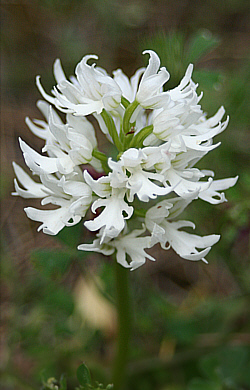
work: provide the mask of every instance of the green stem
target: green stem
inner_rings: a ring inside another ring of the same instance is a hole
[[[115,145],[120,152],[122,149],[122,145],[114,122],[113,119],[108,112],[104,109],[103,109],[101,113],[101,115],[106,125],[110,135]]]
[[[144,209],[134,209],[134,215],[138,216],[139,217],[145,218],[146,212],[146,210]]]
[[[125,111],[123,119],[123,130],[126,135],[129,132],[132,125],[130,122],[132,115],[136,108],[137,108],[139,104],[136,100],[129,104]]]
[[[130,105],[130,103],[128,99],[126,99],[123,95],[121,98],[121,102],[125,109]]]
[[[131,142],[129,146],[130,148],[134,147],[139,148],[143,146],[143,142],[153,131],[153,125],[149,125],[140,130],[140,132],[135,135]]]
[[[96,149],[93,149],[92,154],[92,156],[96,158],[101,162],[103,170],[107,175],[110,171],[109,167],[107,163],[108,160],[106,155],[105,154],[101,152]]]
[[[115,261],[116,288],[117,300],[118,326],[117,348],[113,367],[113,376],[112,381],[114,385],[114,390],[120,390],[123,388],[126,378],[127,366],[129,354],[129,345],[131,329],[131,310],[129,290],[129,270],[123,267]]]

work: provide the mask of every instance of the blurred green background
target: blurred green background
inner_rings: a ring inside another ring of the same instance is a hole
[[[209,265],[181,260],[171,251],[163,252],[157,247],[154,251],[157,263],[149,263],[131,274],[131,283],[134,319],[131,357],[127,386],[129,390],[197,390],[250,389],[250,311],[249,212],[250,196],[249,149],[249,46],[249,3],[244,0],[180,0],[176,1],[152,0],[45,0],[1,1],[1,223],[1,372],[1,389],[6,390],[39,389],[43,381],[52,376],[59,378],[63,372],[67,377],[69,390],[77,385],[75,370],[83,360],[87,363],[95,380],[108,384],[116,334],[116,318],[112,260],[95,254],[76,253],[76,246],[93,238],[80,224],[72,228],[65,228],[56,239],[36,232],[37,224],[26,218],[23,208],[28,205],[39,206],[39,202],[10,197],[14,176],[11,166],[13,160],[24,167],[17,140],[19,136],[39,151],[43,143],[31,134],[24,123],[25,116],[42,118],[35,105],[40,96],[34,84],[35,75],[41,74],[44,87],[49,91],[53,84],[52,66],[54,59],[60,57],[67,75],[73,74],[76,63],[86,54],[99,54],[98,64],[110,72],[119,67],[130,77],[137,68],[145,65],[147,60],[141,53],[145,49],[155,49],[172,75],[167,87],[173,88],[183,75],[189,62],[195,62],[194,80],[199,83],[199,90],[204,92],[202,107],[210,116],[223,104],[230,117],[229,127],[218,137],[222,145],[203,159],[198,167],[215,170],[217,178],[240,176],[237,186],[227,191],[228,202],[214,207],[199,200],[193,203],[182,216],[196,222],[198,235],[218,233],[223,236],[207,257]],[[105,138],[99,135],[100,150],[105,150]]]

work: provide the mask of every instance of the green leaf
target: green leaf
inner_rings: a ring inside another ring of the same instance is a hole
[[[212,35],[209,31],[205,30],[201,30],[203,31],[200,31],[192,37],[191,41],[189,44],[187,52],[186,57],[185,59],[190,63],[195,63],[203,56],[209,52],[217,46],[220,42],[218,38]]]
[[[77,370],[77,378],[79,382],[82,386],[87,386],[91,385],[91,378],[89,370],[85,364],[84,363],[80,365]]]
[[[67,271],[71,262],[71,254],[62,251],[48,250],[34,250],[31,255],[31,260],[39,271],[47,277],[51,279],[57,279],[63,276]]]

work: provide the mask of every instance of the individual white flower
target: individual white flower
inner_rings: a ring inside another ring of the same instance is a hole
[[[147,108],[158,108],[163,101],[165,102],[168,101],[168,97],[167,93],[163,92],[162,89],[163,85],[167,82],[170,76],[165,67],[160,68],[160,59],[154,51],[150,50],[146,50],[142,53],[144,54],[148,53],[150,56],[149,63],[145,71],[142,76],[138,89],[136,96],[137,103],[138,101],[142,107]]]
[[[230,178],[218,180],[214,180],[209,187],[209,188],[199,193],[199,198],[212,204],[216,204],[221,203],[227,200],[224,193],[217,192],[219,191],[227,189],[235,185],[238,179],[238,175],[234,178]]]
[[[145,252],[145,248],[146,249],[150,248],[150,237],[148,236],[138,237],[145,232],[145,228],[141,229],[134,229],[131,233],[127,234],[123,234],[113,240],[103,243],[99,237],[91,244],[82,244],[78,246],[79,250],[89,251],[93,251],[105,254],[106,255],[111,255],[116,250],[116,256],[117,262],[126,268],[130,268],[131,271],[136,269],[145,263],[147,259],[154,261],[156,260],[152,256]],[[96,235],[99,236],[103,236],[103,231]]]
[[[185,105],[177,105],[170,109],[165,109],[158,114],[153,120],[153,127],[154,125],[153,133],[159,140],[166,141],[175,140],[175,143],[180,136],[185,145],[186,149],[200,150],[208,152],[221,144],[212,145],[212,139],[226,128],[228,123],[228,119],[222,123],[218,120],[217,122],[207,119],[203,116],[199,121],[195,121],[192,123],[187,124],[182,122],[178,114],[180,113],[181,109],[185,109]],[[218,118],[218,112],[222,118],[224,111],[223,106],[211,119]]]
[[[191,221],[187,221],[167,222],[166,220],[160,225],[165,231],[163,240],[161,243],[162,248],[165,249],[172,247],[177,254],[181,257],[185,259],[194,261],[201,260],[207,263],[205,257],[211,249],[211,246],[218,242],[220,236],[215,234],[201,237],[193,234],[190,234],[184,231],[180,231],[179,229],[185,227],[190,227],[195,228],[195,225]],[[198,252],[197,248],[204,249]]]
[[[109,197],[104,199],[100,198],[95,201],[92,205],[91,209],[94,214],[97,208],[104,207],[104,210],[95,218],[93,220],[87,221],[84,224],[89,230],[94,231],[98,230],[105,226],[101,240],[101,244],[104,241],[105,237],[113,238],[118,236],[125,226],[125,220],[130,218],[133,213],[133,207],[128,205],[124,200],[124,196],[126,191],[125,189],[112,189],[112,193]]]
[[[172,167],[165,172],[165,180],[170,183],[170,185],[174,188],[174,192],[178,195],[184,198],[189,197],[191,193],[195,193],[198,191],[200,192],[208,189],[211,184],[213,179],[209,177],[208,181],[199,181],[199,179],[206,176],[206,175],[197,169],[193,168],[181,170],[177,170]]]
[[[177,87],[168,91],[170,98],[166,105],[164,104],[158,114],[154,115],[152,119],[153,127],[153,135],[163,141],[167,141],[175,139],[175,143],[177,141],[176,136],[182,142],[183,141],[187,149],[201,150],[208,151],[217,147],[220,143],[212,146],[212,138],[224,130],[228,123],[228,118],[221,124],[221,120],[225,112],[224,108],[222,106],[213,117],[207,119],[199,104],[202,95],[198,96],[196,92],[197,84],[194,83],[191,78],[193,66],[190,64],[183,79]],[[147,145],[149,141],[145,140],[144,144]]]
[[[71,173],[74,169],[75,164],[74,164],[69,155],[68,155],[55,145],[51,145],[50,150],[55,157],[51,157],[43,156],[38,153],[29,146],[20,138],[19,141],[21,149],[23,153],[24,159],[27,165],[34,173],[39,175],[42,174],[49,174],[59,172],[62,174],[67,174]]]
[[[30,207],[25,208],[25,212],[30,219],[41,222],[43,223],[38,229],[38,231],[43,230],[44,233],[55,235],[63,228],[78,223],[85,215],[92,201],[92,190],[83,180],[80,175],[75,172],[71,178],[69,177],[67,181],[64,176],[59,179],[52,175],[44,174],[40,175],[41,183],[38,183],[31,179],[27,173],[20,167],[17,164],[13,163],[14,170],[16,174],[17,179],[14,180],[16,193],[15,191],[12,195],[18,195],[25,198],[41,198],[41,204],[45,205],[49,203],[59,207],[53,210],[41,210]],[[18,182],[20,183],[23,188],[19,186]]]
[[[147,211],[145,220],[148,230],[151,231],[151,239],[150,243],[153,247],[158,241],[163,249],[169,249],[171,246],[177,254],[184,259],[196,261],[197,260],[202,260],[206,263],[205,257],[208,253],[213,245],[219,240],[220,236],[218,235],[210,235],[202,237],[179,230],[180,228],[189,227],[195,228],[195,225],[189,221],[183,221],[169,222],[167,219],[171,217],[169,210],[171,210],[171,200],[162,202]],[[182,204],[182,208],[187,206],[187,204]],[[197,248],[204,249],[198,252]],[[177,211],[176,215],[178,215]]]
[[[119,105],[121,101],[121,91],[118,85],[103,69],[95,67],[95,64],[90,65],[86,64],[89,59],[97,59],[97,55],[86,55],[78,64],[75,71],[76,77],[74,83],[68,81],[65,76],[59,60],[57,59],[54,64],[54,73],[57,84],[52,91],[53,97],[47,94],[41,85],[39,75],[37,78],[37,85],[43,97],[49,102],[54,105],[60,110],[64,112],[70,112],[76,115],[84,116],[95,113],[100,114],[104,110],[111,111]]]
[[[79,250],[87,251],[91,251],[99,253],[101,253],[106,256],[110,256],[111,255],[115,252],[115,248],[111,246],[110,247],[110,242],[102,242],[101,244],[101,240],[103,228],[102,228],[99,233],[95,234],[98,238],[93,241],[93,243],[89,244],[81,244],[76,248]]]
[[[95,135],[94,129],[91,123],[84,117],[74,117],[73,115],[69,114],[66,115],[66,124],[58,123],[54,114],[54,111],[51,106],[49,116],[49,127],[52,134],[56,140],[56,145],[60,147],[63,151],[69,154],[75,154],[77,151],[82,157],[78,157],[78,161],[80,158],[81,164],[85,163],[90,161],[92,157],[92,153],[93,149],[97,146],[97,141]],[[51,146],[52,145],[47,145],[46,152]]]
[[[36,130],[39,136],[45,139],[46,143],[43,149],[43,152],[47,152],[48,156],[42,156],[31,148],[25,142],[20,139],[20,145],[23,152],[26,163],[33,172],[37,174],[50,173],[54,173],[58,172],[62,174],[68,174],[74,171],[75,166],[88,163],[94,166],[97,171],[102,171],[102,163],[92,156],[93,149],[97,146],[97,143],[93,126],[86,118],[82,118],[74,117],[70,114],[67,115],[67,120],[66,124],[59,120],[57,115],[51,106],[48,115],[48,124],[44,123],[44,130],[40,131]],[[32,122],[28,122],[30,128]],[[33,131],[35,126],[34,124],[33,124]]]
[[[37,230],[39,231],[42,230],[46,234],[53,235],[57,235],[65,226],[69,226],[77,224],[81,219],[82,217],[78,215],[72,215],[69,209],[71,204],[71,202],[65,199],[58,199],[57,204],[59,208],[51,210],[44,210],[36,209],[32,207],[28,207],[24,209],[26,213],[27,217],[35,221],[42,222],[42,223]]]
[[[121,164],[129,173],[127,181],[126,186],[129,191],[128,196],[128,201],[133,201],[135,193],[142,202],[147,202],[151,199],[155,199],[159,195],[165,195],[172,191],[172,188],[167,185],[165,187],[157,185],[154,181],[161,183],[165,182],[164,181],[164,176],[160,174],[143,169],[143,164],[147,165],[145,164],[149,159],[148,155],[144,153],[144,150],[132,148],[124,152],[121,157],[120,162],[117,162],[117,164]],[[152,156],[150,164],[152,165]]]
[[[198,197],[198,191],[196,192],[192,192],[189,196],[185,198],[177,197],[167,199],[159,202],[147,211],[145,217],[145,223],[146,227],[151,233],[151,238],[150,245],[153,246],[157,243],[164,242],[165,229],[161,225],[166,219],[171,220],[175,219],[178,215],[182,213],[183,211],[188,205],[193,200]]]
[[[207,153],[203,151],[191,151],[193,150],[178,153],[174,152],[176,146],[172,147],[172,140],[169,148],[166,152],[170,159],[171,165],[167,159],[160,162],[162,163],[154,166],[158,172],[164,176],[163,182],[165,186],[170,185],[170,188],[178,195],[185,198],[190,196],[194,192],[206,190],[211,185],[213,178],[209,177],[207,181],[201,181],[199,180],[207,176],[213,176],[215,174],[211,171],[205,170],[201,171],[193,166],[196,162],[200,160],[202,156]]]
[[[153,230],[154,224],[160,225],[166,218],[172,220],[179,216],[183,211],[192,201],[198,197],[199,192],[194,193],[191,193],[188,198],[177,197],[165,199],[157,203],[153,206],[147,210],[145,217],[145,223],[148,230],[151,231]]]
[[[159,195],[165,195],[171,192],[172,188],[166,185],[166,186],[156,184],[155,182],[163,183],[165,179],[163,175],[143,169],[143,164],[147,167],[147,161],[150,169],[154,163],[158,162],[159,158],[153,157],[153,152],[148,148],[147,153],[140,149],[131,148],[124,152],[118,162],[116,162],[110,159],[108,161],[109,166],[112,170],[107,177],[103,177],[97,180],[98,181],[93,180],[87,172],[85,174],[85,180],[91,187],[98,196],[105,196],[111,193],[111,188],[113,189],[117,188],[124,189],[127,194],[127,198],[129,202],[133,201],[135,194],[142,202],[147,202],[151,199],[155,199]],[[100,187],[100,184],[104,185],[104,187]],[[158,157],[161,156],[158,152]],[[155,155],[157,152],[155,149]]]
[[[28,207],[24,209],[29,218],[35,221],[42,222],[42,225],[39,226],[38,231],[43,230],[44,233],[51,235],[55,235],[66,226],[71,226],[77,224],[85,215],[92,201],[92,190],[86,183],[72,180],[68,181],[63,177],[59,180],[50,175],[42,175],[41,178],[44,186],[48,192],[47,196],[42,199],[41,204],[45,205],[49,203],[59,207],[57,209],[49,210],[42,210],[31,207]]]
[[[154,261],[156,260],[152,256],[145,252],[145,248],[146,249],[150,247],[150,237],[148,236],[143,237],[139,237],[143,232],[144,234],[145,229],[134,229],[131,233],[124,235],[119,236],[118,239],[112,241],[110,244],[116,248],[117,252],[116,254],[117,262],[123,266],[131,269],[131,271],[136,269],[145,263],[147,259]],[[131,261],[128,261],[127,255],[130,257]]]
[[[156,173],[144,171],[141,166],[136,166],[138,167],[128,169],[131,175],[130,176],[127,183],[127,187],[129,191],[128,197],[129,201],[133,201],[135,193],[138,197],[140,201],[147,202],[151,199],[156,199],[158,194],[162,196],[167,194],[171,192],[172,188],[166,185],[166,187],[155,184],[152,180],[157,181],[163,184],[164,176]]]

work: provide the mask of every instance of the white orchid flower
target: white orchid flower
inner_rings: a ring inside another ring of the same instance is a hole
[[[84,224],[89,230],[94,231],[98,230],[104,227],[103,234],[101,241],[101,244],[105,237],[113,238],[118,236],[125,226],[125,220],[131,218],[133,211],[133,207],[128,205],[124,200],[124,196],[126,191],[125,189],[113,189],[111,194],[108,198],[102,199],[97,199],[92,205],[91,209],[94,214],[99,207],[104,207],[104,210],[97,217],[90,221],[86,221]]]
[[[224,193],[221,193],[217,191],[225,190],[235,185],[238,179],[238,175],[234,178],[230,178],[218,180],[214,180],[209,187],[209,188],[204,190],[199,193],[199,198],[212,204],[216,204],[221,203],[227,200]]]
[[[167,185],[165,186],[161,186],[157,185],[154,181],[161,183],[165,182],[164,181],[164,176],[160,174],[143,169],[143,165],[146,165],[148,161],[150,166],[159,161],[157,160],[153,156],[152,150],[147,149],[145,154],[144,150],[132,148],[133,149],[129,149],[122,154],[120,162],[115,164],[121,164],[124,168],[129,174],[126,184],[127,189],[129,190],[128,197],[129,202],[134,200],[135,193],[142,202],[147,202],[151,199],[155,199],[159,195],[165,195],[171,192],[172,188]]]
[[[200,260],[207,262],[205,257],[211,249],[211,246],[215,244],[220,239],[220,235],[210,235],[202,237],[179,230],[180,228],[189,227],[195,228],[195,225],[189,221],[183,221],[171,222],[167,221],[169,214],[168,210],[170,205],[162,203],[161,205],[156,206],[148,211],[145,219],[148,230],[151,231],[151,238],[150,245],[152,246],[159,242],[163,249],[169,249],[171,246],[175,252],[182,258],[195,261]],[[162,217],[159,211],[159,206],[162,210]],[[202,249],[200,252],[197,248]],[[154,212],[158,211],[158,213]]]
[[[136,269],[145,263],[147,259],[154,261],[156,259],[144,251],[150,247],[150,236],[138,237],[145,232],[145,228],[142,229],[134,229],[131,233],[127,234],[121,234],[117,239],[106,242],[101,242],[101,238],[97,238],[92,244],[82,244],[78,246],[79,250],[89,251],[93,251],[107,255],[112,255],[116,249],[116,256],[117,262],[123,266],[123,267],[128,268],[132,271]],[[103,236],[103,230],[96,236]]]
[[[83,116],[95,113],[100,114],[104,110],[111,111],[119,105],[121,100],[121,90],[117,83],[100,68],[96,68],[94,64],[90,66],[86,63],[90,59],[97,59],[97,55],[86,55],[78,64],[75,71],[76,75],[76,82],[72,83],[67,80],[65,76],[59,59],[56,60],[54,64],[54,74],[57,82],[57,86],[53,88],[52,93],[54,97],[47,94],[44,90],[40,82],[40,78],[37,76],[37,84],[38,88],[45,100],[56,106],[60,110],[63,112],[68,112]]]
[[[42,222],[42,225],[39,226],[38,231],[43,230],[44,233],[52,235],[56,235],[62,229],[66,226],[76,225],[85,215],[91,204],[92,200],[92,189],[85,183],[72,180],[68,181],[63,177],[59,180],[50,175],[44,175],[40,177],[47,192],[47,196],[42,199],[41,204],[45,205],[49,203],[60,207],[54,210],[41,210],[30,207],[25,208],[25,211],[28,217],[32,220]]]
[[[145,71],[142,76],[138,89],[138,91],[136,95],[136,99],[140,104],[143,108],[158,108],[163,101],[168,101],[168,97],[167,93],[163,92],[162,89],[163,85],[167,82],[170,76],[168,72],[165,67],[160,68],[160,59],[154,51],[150,50],[146,50],[142,53],[150,55],[149,63]]]
[[[60,208],[53,210],[42,210],[36,209],[32,207],[28,207],[24,209],[28,218],[42,223],[37,230],[39,231],[41,230],[45,233],[51,235],[55,235],[66,226],[76,225],[81,219],[82,217],[78,215],[72,215],[69,209],[71,204],[71,202],[65,199],[58,199],[57,204]]]
[[[148,236],[143,237],[139,237],[143,232],[144,234],[145,229],[135,229],[130,233],[125,235],[121,235],[118,239],[111,242],[110,244],[116,248],[117,252],[116,257],[118,263],[127,268],[131,268],[131,271],[136,269],[145,263],[147,259],[154,261],[156,259],[144,251],[150,247],[150,237]],[[127,255],[131,258],[130,263],[128,260]]]
[[[44,123],[44,130],[39,132],[39,136],[44,138],[46,142],[42,152],[47,152],[48,156],[42,156],[31,148],[25,142],[20,139],[20,145],[23,152],[26,163],[33,172],[37,174],[50,173],[54,173],[58,172],[62,174],[69,174],[74,171],[75,166],[88,163],[94,166],[97,171],[101,171],[102,169],[101,162],[97,160],[92,156],[93,150],[97,145],[94,129],[91,123],[85,118],[74,117],[68,113],[66,124],[58,120],[57,115],[51,106],[48,110],[48,124]],[[28,122],[30,126],[32,125]]]
[[[20,146],[23,153],[24,159],[28,167],[36,174],[49,174],[59,172],[62,174],[67,174],[71,173],[74,169],[75,164],[74,164],[69,155],[63,152],[61,149],[54,145],[50,145],[49,151],[56,157],[51,157],[43,156],[38,153],[24,142],[23,140],[19,139]],[[47,145],[43,148],[45,148],[49,145]]]
[[[190,227],[195,228],[195,225],[191,221],[187,221],[167,222],[166,220],[160,225],[165,231],[161,244],[163,249],[169,249],[171,246],[175,252],[181,257],[185,259],[194,261],[201,260],[207,263],[205,257],[211,249],[211,246],[218,242],[220,236],[215,234],[201,237],[193,234],[190,234],[184,231],[180,231],[179,229],[185,227]],[[198,251],[197,248],[202,249],[201,251]]]
[[[115,248],[111,246],[110,245],[108,241],[108,243],[104,242],[101,243],[101,239],[100,236],[102,236],[102,230],[104,229],[101,229],[100,234],[98,232],[96,235],[98,238],[93,241],[93,243],[89,244],[80,244],[77,248],[78,250],[89,251],[94,252],[101,253],[106,256],[110,256],[111,255],[115,252]]]

